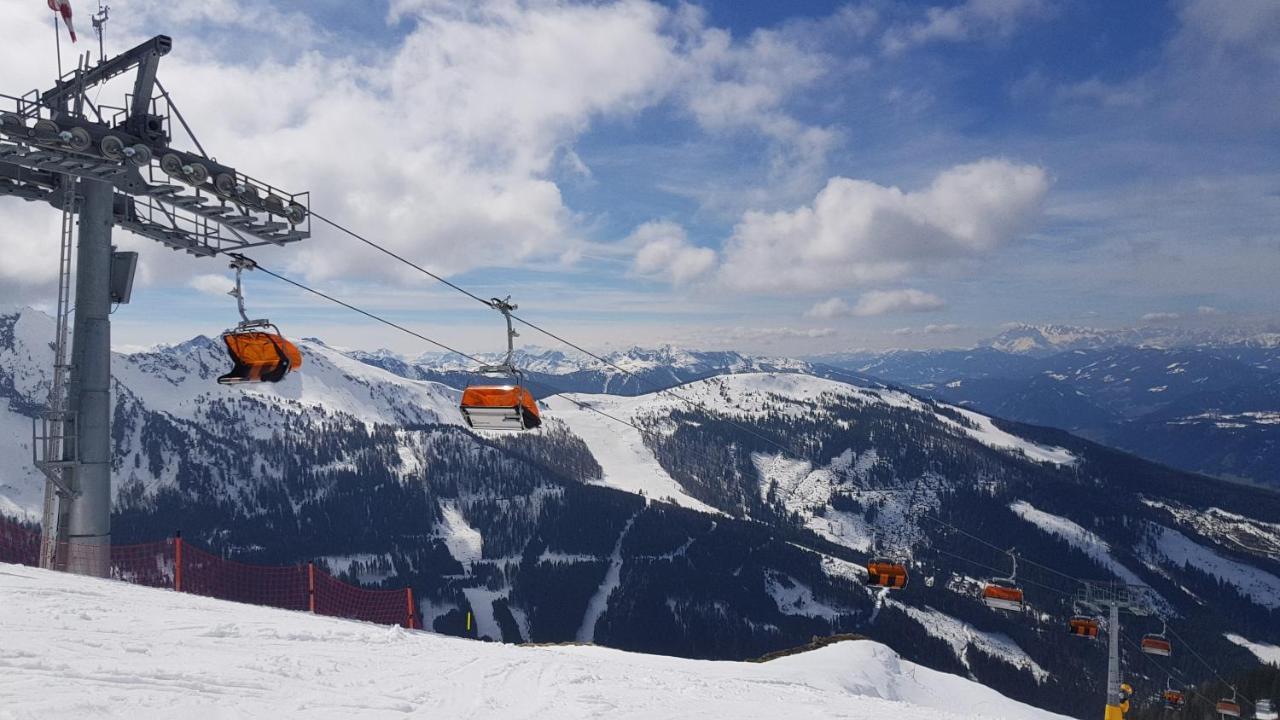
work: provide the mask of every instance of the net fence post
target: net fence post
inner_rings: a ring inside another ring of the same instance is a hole
[[[181,531],[179,530],[175,532],[174,545],[174,560],[175,564],[174,581],[174,590],[177,592],[183,592],[183,541]]]
[[[316,613],[315,578],[315,571],[314,562],[309,561],[307,564],[307,573],[308,607],[310,613]]]

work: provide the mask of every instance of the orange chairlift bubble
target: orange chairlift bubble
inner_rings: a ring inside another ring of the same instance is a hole
[[[521,383],[521,375],[513,361],[514,348],[513,343],[518,334],[512,325],[511,312],[518,307],[509,302],[510,297],[503,299],[494,298],[490,302],[490,306],[502,313],[507,325],[507,353],[503,362],[497,365],[486,365],[476,369],[480,375],[504,375],[507,381],[498,383],[488,382],[472,383],[465,388],[460,403],[460,411],[469,428],[485,430],[505,430],[520,431],[534,429],[541,425],[541,417],[537,404],[532,395]]]
[[[1162,619],[1162,629],[1160,633],[1150,633],[1143,636],[1140,646],[1143,653],[1160,656],[1170,656],[1172,651],[1172,646],[1170,640],[1166,637],[1167,627],[1167,621]]]
[[[1223,717],[1241,717],[1242,713],[1241,707],[1236,698],[1236,691],[1233,686],[1231,698],[1222,698],[1216,704],[1216,712]]]
[[[236,327],[224,332],[222,338],[233,365],[231,370],[217,379],[220,384],[238,384],[268,382],[279,382],[289,373],[301,367],[303,361],[301,353],[295,345],[283,337],[278,328],[267,319],[250,320],[245,311],[242,289],[242,271],[256,267],[252,260],[238,255],[232,255],[231,267],[236,273],[235,287],[229,294],[237,299],[238,309],[242,320]]]
[[[868,575],[866,584],[870,586],[881,587],[892,589],[901,589],[905,587],[909,577],[905,562],[900,561],[885,557],[874,558],[867,563],[866,568]]]
[[[1068,631],[1070,635],[1093,640],[1098,638],[1100,629],[1099,621],[1096,618],[1082,615],[1075,615],[1068,620]]]
[[[1006,551],[1012,562],[1012,571],[1010,577],[993,579],[986,584],[982,591],[982,599],[985,604],[993,609],[1012,612],[1022,612],[1025,606],[1024,601],[1024,591],[1016,584],[1017,566],[1017,557],[1012,550]]]

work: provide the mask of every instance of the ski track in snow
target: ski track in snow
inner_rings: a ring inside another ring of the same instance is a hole
[[[1264,571],[1227,558],[1195,542],[1178,531],[1152,523],[1154,549],[1142,548],[1150,555],[1149,560],[1175,565],[1188,565],[1235,587],[1240,593],[1260,606],[1272,609],[1280,608],[1280,578]]]
[[[247,605],[16,566],[0,564],[0,697],[6,698],[0,712],[4,718],[271,718],[294,717],[352,720],[393,717],[510,720],[518,718],[601,718],[774,719],[781,717],[862,720],[956,720],[960,718],[1008,718],[1014,720],[1066,720],[1009,699],[982,685],[902,660],[888,647],[869,641],[847,642],[766,663],[713,662],[628,653],[599,647],[521,647],[451,638],[434,634]]]
[[[644,442],[640,432],[632,427],[603,417],[597,413],[579,407],[563,397],[551,396],[541,401],[556,418],[566,423],[572,433],[582,439],[603,470],[603,478],[595,483],[713,514],[724,514],[686,493],[681,485],[667,473]],[[623,420],[630,421],[647,396],[637,398],[605,395],[573,395],[574,399]]]
[[[1280,667],[1280,646],[1264,643],[1251,641],[1237,634],[1228,633],[1223,636],[1231,642],[1248,650],[1252,653],[1263,663]]]
[[[1034,525],[1045,532],[1060,538],[1086,554],[1124,582],[1130,584],[1148,586],[1140,577],[1113,558],[1111,554],[1111,546],[1100,537],[1071,520],[1039,510],[1025,501],[1017,501],[1008,505],[1012,511],[1024,520]],[[1159,602],[1167,607],[1167,603],[1160,597]]]
[[[470,564],[481,560],[483,548],[483,537],[480,532],[469,525],[466,521],[456,503],[451,501],[440,500],[441,518],[435,529],[436,536],[442,539],[454,559],[465,564]]]
[[[610,564],[600,585],[588,603],[582,623],[577,633],[578,642],[594,642],[596,625],[608,608],[609,597],[620,584],[620,574],[623,562],[622,553],[622,544],[639,514],[628,519],[620,534],[610,555]]]
[[[966,650],[971,646],[998,660],[1031,673],[1038,683],[1043,683],[1048,677],[1049,673],[1041,667],[1018,645],[1005,634],[982,631],[958,619],[929,607],[917,608],[892,599],[886,599],[886,604],[902,611],[923,626],[930,635],[943,640],[951,646],[957,659],[967,668],[971,667]]]

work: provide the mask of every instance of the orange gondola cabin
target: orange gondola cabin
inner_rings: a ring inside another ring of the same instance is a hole
[[[867,585],[892,589],[903,589],[907,583],[908,573],[904,563],[886,559],[874,559],[868,563],[866,567],[868,574]]]
[[[1069,633],[1073,636],[1089,639],[1098,639],[1100,628],[1097,619],[1085,616],[1075,616],[1069,619],[1068,628]]]
[[[1225,698],[1218,701],[1216,705],[1216,712],[1225,717],[1240,717],[1242,712],[1239,703],[1233,699],[1227,699]]]
[[[1024,608],[1024,594],[1022,589],[1009,583],[994,581],[985,586],[982,592],[982,601],[989,607],[993,609],[1014,612],[1022,612]]]
[[[231,371],[218,378],[219,384],[232,384],[270,382],[279,382],[290,372],[297,370],[303,365],[302,355],[296,346],[282,336],[274,326],[263,326],[255,328],[244,327],[224,333],[222,337],[233,365]]]
[[[461,412],[469,428],[485,430],[524,430],[537,428],[542,424],[536,401],[528,390],[519,385],[472,385],[465,388],[460,405]]]
[[[1141,641],[1141,649],[1143,653],[1161,656],[1170,656],[1172,651],[1171,642],[1165,637],[1161,635],[1150,634],[1144,636]]]
[[[1162,698],[1167,709],[1174,710],[1180,710],[1185,704],[1185,696],[1180,690],[1168,689],[1162,693]]]
[[[237,306],[241,321],[236,327],[223,333],[222,338],[233,365],[231,371],[218,378],[219,384],[236,384],[268,382],[273,383],[281,381],[287,374],[300,368],[303,363],[302,355],[296,346],[283,337],[278,328],[268,319],[250,319],[246,313],[242,282],[242,271],[257,268],[253,260],[233,253],[230,266],[235,272],[235,286],[228,294],[237,299]]]

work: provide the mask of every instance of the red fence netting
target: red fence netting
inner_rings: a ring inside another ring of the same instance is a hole
[[[110,578],[135,584],[174,590],[226,600],[386,624],[396,624],[411,628],[418,626],[412,588],[378,590],[359,587],[340,581],[310,563],[285,566],[264,566],[241,563],[219,557],[176,537],[164,541],[133,545],[118,545],[110,547]],[[40,532],[0,516],[0,562],[34,566],[39,564]],[[57,564],[62,566],[79,555],[96,555],[101,549],[89,545],[61,544],[57,550]]]

